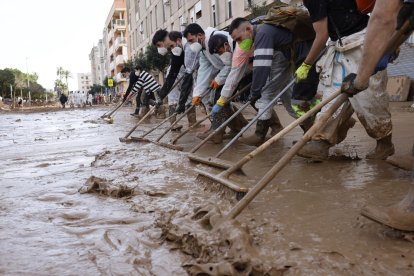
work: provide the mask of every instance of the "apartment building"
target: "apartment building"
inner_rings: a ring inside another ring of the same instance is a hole
[[[193,23],[197,23],[204,28],[211,26],[218,29],[222,29],[228,26],[235,17],[247,17],[250,13],[249,8],[254,5],[272,4],[274,0],[175,0],[127,0],[127,13],[129,20],[127,29],[129,33],[128,46],[131,56],[137,55],[139,52],[143,52],[146,46],[150,44],[152,37],[156,30],[161,29],[183,31],[188,24]]]
[[[77,74],[78,84],[78,91],[79,91],[87,93],[93,85],[92,78],[92,74],[90,73],[79,73]]]
[[[126,1],[128,0],[114,0],[114,1],[105,23],[105,27],[103,31],[103,38],[102,42],[104,46],[103,57],[105,61],[103,65],[105,69],[107,78],[113,78],[116,82],[116,92],[121,92],[125,91],[128,84],[125,78],[122,78],[120,72],[124,66],[124,63],[128,60],[129,56],[127,44],[128,38],[127,22]]]
[[[100,39],[97,46],[93,46],[89,55],[89,59],[91,64],[91,70],[92,82],[93,84],[102,85],[104,80],[106,76],[105,65],[106,64],[105,60],[104,51],[105,51],[104,44],[102,39]]]

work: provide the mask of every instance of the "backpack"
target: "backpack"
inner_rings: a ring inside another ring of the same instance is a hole
[[[314,40],[315,34],[310,16],[307,10],[295,7],[282,4],[278,4],[271,7],[268,12],[266,16],[261,20],[262,23],[274,25],[284,28],[288,30],[293,34],[294,42],[299,42],[311,40]]]

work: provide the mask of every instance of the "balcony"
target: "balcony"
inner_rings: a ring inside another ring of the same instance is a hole
[[[111,62],[110,61],[109,67],[110,71],[114,70],[115,68],[115,60]]]
[[[117,19],[113,21],[113,30],[118,31],[126,30],[126,24],[125,20],[121,19]]]
[[[114,36],[114,29],[110,29],[112,30],[108,33],[108,41],[112,39]]]
[[[124,64],[127,60],[126,56],[122,55],[118,55],[115,60],[116,61],[116,65]]]
[[[110,56],[113,55],[114,51],[114,47],[112,46],[111,46],[108,51],[108,55]]]
[[[126,44],[126,39],[122,37],[117,37],[114,44],[114,49],[115,51],[118,50],[119,47],[127,45]]]

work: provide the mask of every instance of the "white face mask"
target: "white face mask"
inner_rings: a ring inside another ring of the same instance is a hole
[[[180,56],[182,53],[183,49],[180,47],[177,46],[175,47],[171,50],[172,54],[176,56]]]
[[[163,56],[165,56],[168,52],[168,50],[164,47],[159,47],[161,48],[157,48],[158,53]]]
[[[232,64],[232,53],[228,52],[224,52],[224,53],[220,55],[220,58],[224,64],[224,65],[229,66]]]
[[[192,43],[190,46],[190,48],[193,52],[197,54],[201,51],[202,47],[202,45],[198,42],[194,42],[196,43]]]

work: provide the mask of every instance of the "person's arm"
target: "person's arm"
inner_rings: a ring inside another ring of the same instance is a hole
[[[193,98],[198,97],[202,97],[210,87],[211,76],[214,69],[215,69],[210,62],[206,57],[204,53],[200,53],[199,64],[198,72],[197,76],[196,85],[193,92]]]
[[[169,93],[176,80],[179,73],[180,69],[184,64],[184,52],[183,52],[181,57],[172,56],[171,59],[171,65],[170,70],[161,89],[159,93],[160,99],[163,100]]]
[[[378,62],[384,54],[387,46],[387,43],[393,32],[396,25],[396,19],[398,11],[400,7],[400,0],[377,0],[372,14],[368,24],[368,29],[365,37],[364,44],[363,54],[354,84],[357,89],[363,90],[368,86],[370,77],[373,73]]]
[[[123,98],[125,100],[126,100],[132,89],[135,83],[136,79],[135,72],[131,72],[130,74],[129,83],[128,87]]]
[[[328,18],[326,17],[312,24],[315,31],[316,35],[311,48],[304,62],[305,63],[309,65],[313,65],[317,60],[320,54],[325,47],[329,37],[328,28]]]
[[[251,52],[246,52],[242,51],[237,45],[232,58],[232,65],[230,73],[229,73],[223,88],[221,91],[221,98],[222,96],[224,101],[231,97],[234,91],[237,87],[244,74],[249,63],[250,55],[251,57]]]

